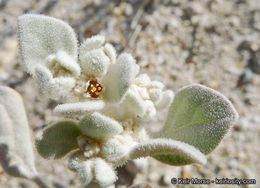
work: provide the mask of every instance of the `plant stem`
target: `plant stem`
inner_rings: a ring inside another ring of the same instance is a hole
[[[33,177],[32,181],[37,184],[39,188],[49,188],[49,186],[38,176],[34,178]]]

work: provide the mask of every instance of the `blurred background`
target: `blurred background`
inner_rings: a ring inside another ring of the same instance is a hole
[[[58,119],[52,113],[55,102],[40,97],[35,83],[20,65],[21,60],[18,54],[17,39],[17,16],[26,13],[36,13],[48,15],[64,20],[74,28],[81,43],[86,38],[96,34],[105,35],[107,40],[115,46],[118,53],[125,51],[132,53],[141,67],[141,73],[148,73],[151,78],[165,83],[166,87],[175,91],[187,84],[200,83],[217,90],[221,92],[230,99],[239,113],[240,117],[238,121],[221,143],[208,157],[208,163],[204,165],[192,165],[181,167],[168,166],[150,158],[144,161],[130,162],[125,166],[118,169],[119,179],[117,183],[117,188],[123,188],[146,181],[154,188],[167,187],[213,187],[217,185],[203,186],[182,185],[175,186],[171,185],[171,178],[176,177],[193,178],[254,178],[260,181],[260,61],[260,0],[143,0],[127,0],[123,1],[115,0],[79,0],[75,1],[63,0],[0,0],[0,84],[15,88],[23,97],[30,125],[34,136],[49,124]],[[50,161],[44,160],[35,152],[38,171],[47,182],[57,188],[79,187],[79,182],[73,173],[66,168],[66,160]],[[10,178],[0,169],[0,188],[32,188],[36,185],[20,179]],[[151,128],[158,126],[165,120],[165,113],[160,115],[157,120],[147,126]],[[243,187],[258,187],[252,185]],[[219,187],[233,187],[224,185]]]

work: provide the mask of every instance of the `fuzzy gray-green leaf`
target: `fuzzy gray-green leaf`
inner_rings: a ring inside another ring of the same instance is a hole
[[[104,99],[108,102],[114,103],[119,102],[125,94],[127,90],[131,84],[133,82],[138,70],[137,71],[137,66],[134,59],[130,54],[124,53],[118,57],[118,58],[115,64],[112,64],[110,69],[106,76],[104,85],[108,86],[105,91],[104,95]]]
[[[186,87],[182,89],[176,94],[175,98],[170,107],[167,120],[165,125],[161,131],[155,137],[162,137],[169,138],[181,141],[189,144],[194,146],[199,149],[202,153],[207,154],[213,150],[216,147],[223,137],[238,118],[238,114],[229,100],[224,96],[218,92],[214,90],[201,85],[192,85]],[[173,159],[167,159],[168,160],[175,160]],[[176,159],[179,157],[175,157]]]
[[[97,182],[101,187],[105,187],[113,185],[117,179],[117,177],[112,166],[104,160],[100,158],[96,158],[94,162],[94,175]]]
[[[31,136],[26,115],[23,103],[22,97],[14,90],[5,86],[0,86],[0,141],[0,161],[4,170],[9,174],[13,176],[28,178],[34,177],[37,173],[35,168],[34,159],[33,149],[31,140]]]
[[[137,145],[132,148],[129,154],[130,159],[136,159],[142,157],[151,156],[155,158],[159,158],[159,160],[165,163],[172,165],[182,165],[181,161],[177,161],[174,163],[169,163],[169,161],[166,161],[160,160],[161,155],[162,156],[169,156],[167,157],[175,156],[179,156],[180,159],[187,162],[195,162],[205,164],[207,160],[205,156],[199,150],[192,146],[188,144],[170,139],[152,139]]]
[[[40,15],[26,14],[19,17],[18,22],[18,29],[19,44],[25,67],[29,73],[33,75],[35,74],[34,69],[39,64],[43,65],[47,63],[46,59],[49,55],[53,55],[62,50],[71,58],[76,62],[77,58],[77,41],[76,36],[72,28],[66,23],[60,20],[51,17]]]
[[[57,159],[62,157],[71,151],[77,148],[77,140],[76,138],[82,134],[77,124],[71,121],[63,121],[55,124],[47,128],[43,131],[43,134],[36,139],[36,146],[38,151],[44,158],[51,159]]]
[[[96,112],[87,115],[80,121],[79,126],[83,133],[88,136],[94,138],[102,138],[111,136],[115,135],[120,134],[123,130],[122,126],[115,120],[106,116],[103,115],[97,112]]]

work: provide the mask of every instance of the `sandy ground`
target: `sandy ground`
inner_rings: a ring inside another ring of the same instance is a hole
[[[80,41],[89,36],[100,33],[106,36],[108,41],[114,45],[119,52],[126,51],[132,53],[141,67],[141,72],[150,74],[151,78],[164,82],[168,88],[175,91],[186,85],[194,83],[200,83],[220,91],[232,101],[241,116],[239,120],[215,151],[210,154],[206,165],[191,165],[183,167],[167,166],[152,159],[136,163],[130,162],[125,167],[118,169],[119,176],[118,187],[122,188],[142,182],[149,182],[154,188],[163,187],[173,187],[170,181],[172,177],[223,178],[255,178],[260,182],[260,141],[260,62],[260,0],[196,0],[190,1],[186,0],[142,1],[134,0],[122,1],[81,0],[77,1],[61,0],[0,0],[0,84],[12,87],[22,94],[31,127],[34,135],[44,127],[57,119],[50,110],[54,107],[54,102],[40,97],[35,83],[19,64],[21,60],[18,55],[16,32],[17,32],[17,16],[26,13],[40,13],[62,19],[69,23],[77,32]],[[52,161],[46,161],[36,154],[37,169],[45,181],[57,188],[70,187],[79,187],[79,182],[73,173],[66,169],[66,160]],[[19,179],[11,178],[1,171],[0,188],[32,188],[36,185]],[[163,122],[166,116],[160,115],[158,121],[148,126],[160,126],[158,122]],[[242,186],[240,187],[259,187],[260,185]],[[176,187],[193,187],[191,185],[179,186]],[[214,184],[205,187],[216,187]],[[204,187],[200,185],[195,187]]]

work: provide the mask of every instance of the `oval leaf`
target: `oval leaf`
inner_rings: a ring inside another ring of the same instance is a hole
[[[178,156],[183,160],[191,162],[195,162],[205,164],[207,160],[206,159],[205,155],[200,152],[199,150],[192,146],[188,144],[170,139],[153,139],[146,142],[137,145],[132,148],[129,154],[130,159],[138,159],[136,158],[151,156],[156,158],[156,160],[159,155],[158,159],[162,162],[173,165],[182,165],[177,163],[177,160],[174,164],[167,162],[169,161],[160,160],[160,156],[170,156],[174,155]]]
[[[105,187],[110,186],[117,180],[117,177],[114,171],[114,170],[111,165],[110,165],[102,159],[100,158],[96,158],[94,161],[94,175],[97,182],[101,187]]]
[[[82,134],[77,124],[71,121],[63,121],[55,124],[51,126],[46,128],[41,135],[36,138],[36,146],[38,151],[42,157],[49,159],[57,159],[62,157],[74,149],[78,148],[77,141],[77,137],[81,135]]]
[[[104,80],[104,85],[108,87],[105,88],[104,99],[107,101],[113,103],[120,102],[120,101],[133,81],[137,73],[137,66],[135,63],[135,61],[131,55],[126,53],[122,53],[118,58],[115,64],[111,64],[111,67]]]
[[[109,57],[107,57],[103,49],[101,48],[99,49],[93,50],[89,52],[86,53],[80,57],[80,61],[82,70],[83,73],[87,75],[96,77],[100,77],[104,76],[107,72],[107,68],[108,68],[110,62]]]
[[[31,136],[26,115],[22,99],[20,95],[14,90],[10,88],[4,86],[0,86],[0,141],[0,161],[5,171],[9,174],[13,176],[28,178],[32,178],[37,175],[34,162],[34,157]]]
[[[85,53],[98,48],[102,47],[102,46],[105,42],[105,37],[101,35],[96,35],[86,39],[80,46],[80,56],[84,55]]]
[[[103,107],[104,109],[105,103],[101,100],[91,100],[93,101],[79,102],[75,103],[71,103],[61,104],[55,107],[54,112],[64,115],[72,116],[73,115],[82,115],[88,112],[97,111],[102,109]]]
[[[136,116],[142,117],[144,116],[146,111],[146,107],[145,102],[139,94],[139,93],[136,92],[130,89],[126,92],[126,94],[121,106],[123,108],[122,111],[123,112],[125,117],[138,117]]]
[[[47,64],[46,58],[50,55],[55,55],[58,51],[63,51],[66,53],[76,62],[77,58],[77,41],[76,36],[72,28],[66,23],[60,20],[47,16],[30,14],[26,14],[19,17],[18,21],[19,33],[18,31],[19,43],[21,52],[24,62],[25,67],[30,74],[34,75],[35,66],[38,64]]]
[[[115,120],[101,114],[97,112],[93,112],[95,113],[86,116],[80,121],[79,126],[83,133],[88,136],[94,138],[102,138],[111,136],[119,134],[123,131],[123,127],[116,121]]]
[[[218,92],[214,90],[201,85],[192,85],[183,88],[176,94],[175,98],[170,107],[167,120],[164,126],[160,132],[156,134],[156,137],[163,137],[181,141],[189,144],[194,146],[202,152],[202,153],[207,154],[213,150],[217,146],[220,141],[237,119],[238,115],[236,111],[230,101],[224,96]]]

